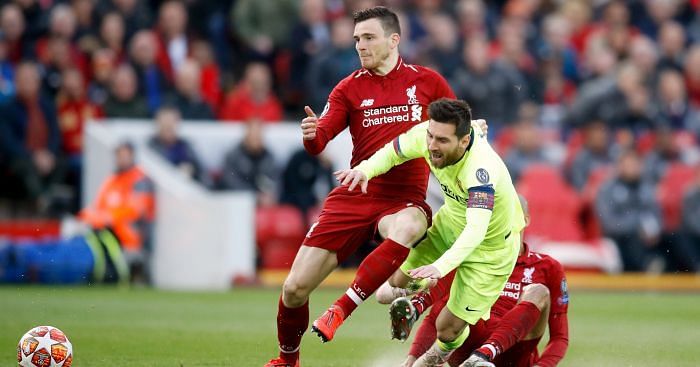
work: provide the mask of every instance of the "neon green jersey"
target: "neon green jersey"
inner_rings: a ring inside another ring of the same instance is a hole
[[[378,151],[373,156],[354,167],[365,173],[369,179],[387,171],[392,167],[412,159],[421,158],[426,160],[432,172],[440,183],[445,199],[445,203],[435,220],[437,225],[453,233],[456,240],[450,247],[433,265],[444,275],[451,271],[468,258],[476,246],[482,246],[482,250],[497,249],[507,245],[505,240],[512,232],[519,233],[525,225],[519,201],[509,173],[503,161],[492,148],[477,125],[472,126],[472,139],[464,156],[454,164],[443,168],[436,168],[430,163],[428,146],[426,141],[428,122],[424,122],[412,128]],[[488,251],[480,251],[479,254],[488,254]],[[469,259],[476,262],[480,259]]]

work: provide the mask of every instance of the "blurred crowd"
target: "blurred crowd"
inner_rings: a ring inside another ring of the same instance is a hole
[[[329,162],[309,157],[302,150],[292,157],[287,168],[275,168],[260,136],[260,124],[299,121],[305,104],[321,110],[333,86],[360,66],[354,49],[352,11],[380,4],[399,12],[402,28],[400,51],[406,61],[435,68],[447,79],[458,97],[471,103],[474,116],[488,120],[490,137],[520,186],[539,183],[552,201],[572,200],[577,223],[561,239],[585,240],[606,235],[618,243],[626,270],[650,270],[661,257],[667,269],[697,271],[700,234],[700,176],[698,172],[700,127],[700,0],[494,0],[240,0],[218,1],[190,0],[6,0],[0,2],[0,190],[6,198],[26,197],[33,211],[49,214],[52,203],[66,201],[65,210],[76,212],[80,186],[83,126],[93,118],[154,118],[158,130],[148,145],[210,188],[257,190],[261,206],[288,201],[307,211],[321,198],[285,188],[288,184],[307,188],[318,177],[332,187]],[[202,119],[247,124],[246,140],[232,148],[219,172],[203,172],[192,147],[176,133],[179,119],[192,123]],[[539,177],[561,178],[561,189],[549,191]],[[543,236],[553,228],[541,225]]]

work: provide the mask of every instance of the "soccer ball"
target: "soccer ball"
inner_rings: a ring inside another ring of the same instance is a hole
[[[69,367],[72,365],[73,357],[72,345],[65,334],[57,328],[50,326],[39,326],[30,330],[22,336],[17,347],[17,354],[18,366],[23,367]]]

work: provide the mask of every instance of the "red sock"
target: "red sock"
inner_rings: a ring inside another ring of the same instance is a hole
[[[437,330],[435,325],[437,317],[442,309],[438,304],[438,308],[431,310],[421,323],[419,328],[416,333],[410,348],[409,354],[417,358],[424,354],[433,344],[436,340]]]
[[[455,275],[455,271],[453,271],[438,281],[436,285],[427,292],[423,291],[418,293],[412,297],[411,301],[418,312],[418,317],[437,300],[440,300],[444,297],[449,294],[452,283]]]
[[[354,310],[386,281],[399,267],[407,257],[410,250],[402,245],[390,239],[386,239],[363,260],[358,269],[352,285],[343,296],[342,296],[334,303],[343,309],[346,320]]]
[[[499,354],[507,350],[527,335],[527,334],[536,324],[540,316],[541,312],[536,305],[530,302],[524,301],[519,303],[512,309],[504,315],[496,328],[478,351],[484,354],[492,360]],[[486,344],[490,344],[493,348],[489,348]]]
[[[296,308],[291,308],[285,307],[281,296],[279,300],[277,321],[278,333],[278,338],[280,350],[280,357],[286,361],[293,364],[299,359],[299,349],[302,337],[308,326],[309,320],[309,306],[308,301],[300,307]]]

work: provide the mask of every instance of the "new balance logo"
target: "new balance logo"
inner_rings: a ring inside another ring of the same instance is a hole
[[[373,105],[374,103],[374,99],[364,99],[361,104],[360,107],[369,107]]]

